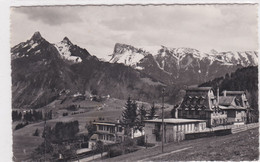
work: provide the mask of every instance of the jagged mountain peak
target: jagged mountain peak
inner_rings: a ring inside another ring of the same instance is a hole
[[[110,62],[115,63],[122,63],[129,66],[135,66],[136,68],[136,63],[138,62],[150,53],[146,51],[141,48],[137,48],[133,46],[125,44],[120,43],[116,43],[114,49],[114,51],[110,60]]]
[[[72,45],[73,45],[72,42],[67,38],[69,37],[64,37],[64,38],[61,42],[65,44]]]
[[[38,31],[34,33],[30,40],[34,40],[32,41],[38,42],[38,41],[43,39],[39,31]]]

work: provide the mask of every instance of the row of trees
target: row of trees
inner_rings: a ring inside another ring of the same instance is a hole
[[[79,131],[79,124],[77,120],[75,121],[65,123],[61,122],[57,122],[55,126],[52,128],[48,126],[46,126],[42,136],[44,138],[51,140],[52,143],[59,143],[65,140],[74,139],[76,135]]]
[[[80,137],[75,135],[79,132],[79,123],[76,119],[76,121],[66,122],[67,123],[61,122],[57,122],[55,126],[52,129],[50,126],[46,126],[44,130],[43,129],[42,137],[45,138],[45,142],[38,146],[34,152],[33,151],[32,157],[33,161],[41,161],[45,160],[50,161],[56,161],[58,158],[60,153],[61,154],[66,157],[63,158],[68,158],[72,157],[76,155],[76,151],[79,147],[74,143],[69,141],[72,141],[79,140]],[[63,143],[65,141],[70,142],[70,148],[68,149],[67,145]],[[39,131],[37,128],[34,134],[32,135],[37,136],[39,135]],[[43,157],[47,157],[44,160]]]
[[[40,121],[44,119],[42,111],[31,110],[26,112],[25,112],[24,116],[20,111],[18,114],[18,111],[12,111],[12,120],[15,121],[19,121],[23,119],[24,121],[29,122],[31,122]],[[46,120],[52,119],[52,110],[48,112],[46,112],[44,116],[45,116]]]
[[[12,111],[12,120],[14,121],[18,121],[22,119],[22,114],[20,111],[18,114],[18,111]]]

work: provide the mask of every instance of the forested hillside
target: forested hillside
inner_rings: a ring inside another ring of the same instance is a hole
[[[254,110],[254,114],[257,119],[258,119],[258,113],[259,115],[258,106],[258,66],[250,66],[245,68],[237,69],[234,73],[228,74],[227,73],[224,77],[220,77],[202,84],[201,83],[200,87],[205,86],[212,86],[216,93],[216,90],[218,86],[219,88],[221,93],[224,90],[228,90],[245,91],[250,105]]]

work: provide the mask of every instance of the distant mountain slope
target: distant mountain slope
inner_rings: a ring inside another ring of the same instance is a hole
[[[67,95],[72,95],[78,92],[82,94],[94,91],[101,95],[109,95],[116,98],[127,98],[130,94],[132,98],[143,100],[159,99],[161,87],[166,86],[152,78],[148,75],[127,66],[120,64],[113,64],[106,62],[100,61],[97,57],[90,55],[88,51],[75,45],[66,37],[60,42],[56,44],[50,43],[43,38],[38,31],[28,41],[20,43],[11,49],[12,64],[12,98],[13,108],[36,108],[41,107],[60,97],[61,92],[65,90],[70,93]]]
[[[253,51],[243,52],[219,52],[212,50],[207,53],[202,52],[198,50],[190,48],[169,48],[164,46],[156,47],[158,49],[146,50],[141,48],[137,48],[130,45],[122,44],[117,43],[114,48],[114,52],[111,56],[110,63],[122,63],[126,65],[130,66],[136,69],[141,70],[159,80],[167,84],[197,84],[204,82],[234,71],[239,67],[254,66],[258,65],[258,53]]]
[[[233,73],[224,75],[226,76],[224,77],[220,77],[202,84],[199,86],[212,86],[215,91],[215,93],[218,86],[219,88],[221,93],[223,90],[242,91],[246,91],[246,94],[251,107],[255,110],[254,112],[258,117],[258,70],[258,66],[248,66],[250,67],[246,67],[239,69],[238,69]]]

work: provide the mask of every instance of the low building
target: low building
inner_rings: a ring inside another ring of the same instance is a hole
[[[94,135],[93,136],[95,135],[95,139],[93,139],[97,141],[99,140],[106,144],[108,144],[120,142],[124,141],[124,127],[118,122],[107,122],[104,121],[100,122],[93,122],[93,126],[94,124],[96,127],[96,131]]]
[[[168,119],[164,119],[165,131],[165,142],[172,142],[177,141],[184,140],[185,134],[186,133],[190,133],[202,131],[206,128],[206,121],[204,120],[181,119],[177,119],[172,118]],[[149,143],[154,143],[161,142],[162,134],[162,119],[156,119],[152,120],[145,120],[145,126],[144,128],[146,141]]]

